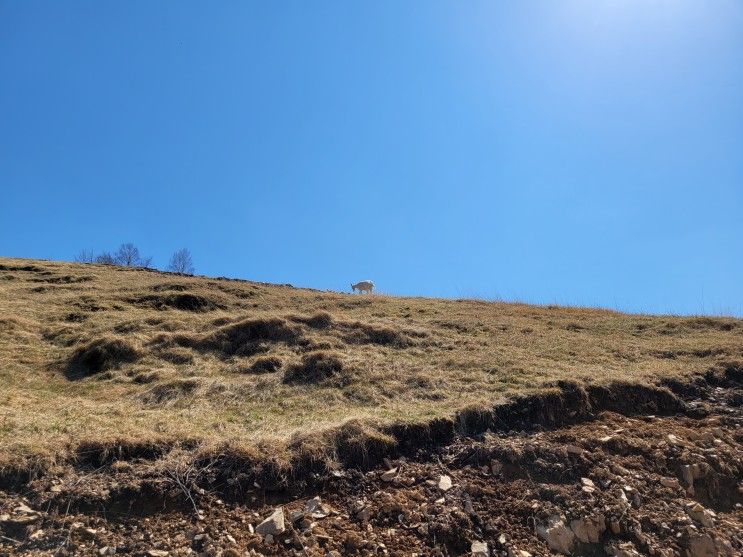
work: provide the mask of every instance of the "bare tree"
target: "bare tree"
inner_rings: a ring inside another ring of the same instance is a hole
[[[138,248],[133,243],[125,243],[120,246],[114,257],[115,261],[119,265],[132,267],[139,266],[140,262],[140,256]]]
[[[80,263],[93,263],[96,258],[93,250],[88,250],[83,249],[79,253],[74,259],[75,262]]]
[[[94,262],[96,263],[108,265],[113,265],[117,264],[116,260],[112,254],[108,252],[103,252],[94,257]]]
[[[191,275],[195,272],[190,251],[186,248],[182,248],[174,253],[171,258],[168,268],[169,271],[179,273]]]

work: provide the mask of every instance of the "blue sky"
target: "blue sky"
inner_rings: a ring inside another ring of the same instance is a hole
[[[647,0],[523,2],[385,1],[366,2],[0,1],[0,255],[71,260],[83,247],[100,251],[131,240],[163,267],[175,248],[190,247],[198,273],[345,290],[351,281],[370,278],[387,293],[513,299],[542,303],[593,305],[646,312],[743,314],[743,3],[736,1]]]

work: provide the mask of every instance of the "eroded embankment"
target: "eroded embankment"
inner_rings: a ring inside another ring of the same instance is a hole
[[[603,387],[562,384],[540,395],[520,397],[489,409],[468,409],[449,420],[375,430],[353,421],[316,439],[297,440],[290,448],[294,458],[272,458],[267,449],[203,451],[194,443],[85,444],[79,447],[77,460],[33,477],[6,476],[5,492],[0,492],[0,553],[59,551],[63,554],[95,554],[115,546],[116,552],[144,555],[151,549],[179,554],[211,548],[207,555],[235,555],[226,551],[323,555],[334,549],[343,553],[460,554],[469,551],[472,542],[485,541],[493,551],[528,551],[537,556],[550,553],[634,555],[633,551],[657,555],[732,555],[742,549],[743,454],[741,369],[731,368],[684,383],[669,383],[666,388],[616,383]],[[250,527],[272,512],[274,504],[286,506],[287,529],[272,540],[252,533]],[[306,499],[319,493],[328,509],[289,523],[290,511],[298,511]],[[441,485],[441,475],[452,479],[452,489]]]

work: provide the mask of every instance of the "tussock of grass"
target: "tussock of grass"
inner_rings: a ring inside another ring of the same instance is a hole
[[[300,363],[290,366],[286,371],[283,379],[284,383],[291,384],[304,384],[319,383],[327,379],[339,376],[344,370],[344,366],[340,355],[332,352],[316,351],[304,355]]]
[[[180,379],[156,385],[142,395],[142,399],[145,403],[158,405],[162,404],[175,402],[185,397],[192,396],[201,385],[201,380],[197,378],[190,378],[186,379]]]
[[[132,304],[160,310],[166,310],[170,308],[186,311],[199,312],[212,311],[223,306],[213,299],[200,295],[188,293],[170,293],[144,295],[130,300]]]
[[[240,368],[240,373],[261,374],[272,373],[277,371],[281,368],[283,363],[280,358],[273,356],[258,357],[248,368]]]
[[[138,352],[132,344],[125,339],[112,337],[104,337],[93,341],[75,350],[65,371],[70,378],[78,378],[95,374],[118,367],[122,364],[136,361],[139,356]]]

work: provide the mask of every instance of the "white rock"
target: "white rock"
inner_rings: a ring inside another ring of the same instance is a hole
[[[509,548],[508,551],[508,557],[532,557],[532,554],[524,550]]]
[[[169,552],[164,550],[152,549],[147,552],[147,556],[150,557],[167,557],[169,556]]]
[[[547,524],[537,526],[537,535],[545,541],[552,550],[568,555],[570,554],[575,541],[575,535],[570,528],[565,525],[561,517],[557,515],[553,515],[548,520]]]
[[[471,545],[471,553],[472,557],[489,557],[489,553],[488,546],[486,542],[477,541],[473,541]]]
[[[447,475],[443,475],[441,476],[440,476],[438,485],[439,489],[445,492],[452,488],[452,482],[451,478]]]
[[[714,520],[715,516],[713,512],[707,509],[702,505],[698,503],[694,503],[686,506],[686,511],[690,518],[705,527],[710,527],[714,526]]]
[[[393,481],[397,474],[398,470],[398,468],[393,468],[391,469],[386,471],[381,475],[381,479],[386,482],[390,482]]]
[[[273,513],[256,527],[255,531],[256,533],[265,537],[281,534],[285,531],[283,507],[278,507]]]

